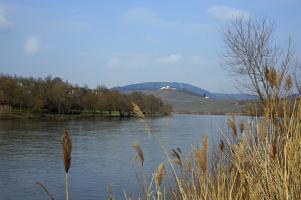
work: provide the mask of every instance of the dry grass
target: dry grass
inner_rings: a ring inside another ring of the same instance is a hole
[[[264,107],[264,114],[262,118],[250,118],[248,123],[240,122],[237,128],[234,116],[229,119],[228,124],[231,133],[229,137],[221,140],[216,150],[217,156],[211,158],[208,154],[208,138],[204,137],[201,148],[193,148],[193,154],[184,159],[181,150],[173,149],[171,154],[174,159],[166,158],[173,169],[179,168],[181,170],[171,170],[172,177],[169,181],[170,189],[162,188],[160,180],[160,187],[155,187],[153,190],[149,189],[148,199],[179,199],[188,200],[213,199],[301,199],[301,98],[295,101],[279,98],[279,94],[275,92],[275,96],[269,101],[267,101]],[[275,88],[279,87],[279,79],[273,70],[266,73]],[[157,186],[161,176],[159,168],[154,174]],[[167,191],[167,195],[160,195],[162,189]],[[291,86],[287,82],[285,88]]]

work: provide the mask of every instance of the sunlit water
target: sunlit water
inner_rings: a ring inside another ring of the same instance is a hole
[[[74,200],[79,199],[108,199],[107,185],[112,184],[114,197],[118,199],[124,199],[124,192],[135,196],[141,191],[136,176],[139,167],[135,161],[136,152],[132,147],[134,142],[139,141],[143,149],[145,157],[144,172],[147,176],[151,176],[152,172],[157,168],[158,164],[167,160],[162,149],[155,138],[147,134],[142,123],[137,120],[122,120],[103,121],[97,120],[82,120],[61,122],[20,120],[21,121],[0,121],[0,199],[27,200],[37,200],[48,199],[46,194],[35,184],[38,180],[43,183],[56,199],[64,199],[65,191],[65,179],[61,141],[64,128],[69,128],[73,141],[72,163],[69,173],[69,183],[70,199]],[[209,137],[210,148],[220,139],[220,131],[226,127],[227,116],[181,115],[172,115],[174,116],[149,119],[153,134],[157,136],[167,150],[179,147],[185,154],[190,151],[193,145],[199,145],[202,138],[205,134]]]

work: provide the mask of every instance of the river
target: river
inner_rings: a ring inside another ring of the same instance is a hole
[[[199,145],[204,135],[208,135],[209,141],[209,148],[213,148],[220,138],[220,131],[226,128],[227,116],[201,115],[171,115],[173,116],[147,119],[152,129],[152,135],[148,136],[142,123],[136,119],[114,120],[109,121],[91,120],[56,121],[26,120],[0,121],[0,200],[37,200],[48,199],[47,195],[36,185],[37,181],[42,182],[56,199],[64,199],[65,191],[65,180],[61,139],[65,128],[69,129],[73,142],[72,163],[69,173],[69,183],[70,199],[74,200],[79,199],[108,199],[107,186],[112,184],[113,194],[116,199],[124,199],[124,193],[135,196],[140,190],[136,175],[141,169],[135,160],[136,153],[132,146],[134,142],[139,141],[144,152],[145,160],[143,168],[144,173],[149,177],[159,164],[167,160],[156,138],[158,138],[165,148],[169,151],[173,148],[181,148],[184,155],[192,150],[192,145]]]

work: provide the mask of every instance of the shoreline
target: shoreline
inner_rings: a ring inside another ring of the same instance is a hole
[[[68,115],[68,114],[61,115],[55,114],[41,114],[43,115],[37,114],[23,114],[19,115],[13,114],[10,114],[6,115],[0,115],[0,121],[15,120],[59,120],[57,121],[66,120],[73,120],[90,119],[105,120],[103,121],[112,120],[117,120],[132,119],[136,117],[133,115],[120,117],[120,115],[110,115],[112,116],[104,115],[102,116],[98,114],[95,115],[91,114]],[[158,117],[171,116],[172,114],[167,115],[163,114],[154,114],[152,115],[146,115],[145,114],[146,118]]]
[[[79,115],[70,115],[46,114],[40,115],[32,114],[28,115],[22,114],[24,115],[19,115],[11,114],[13,115],[0,116],[0,121],[15,120],[59,120],[57,121],[66,120],[77,120],[86,119],[101,120],[105,121],[110,120],[117,120],[132,119],[136,117],[134,116],[125,116],[121,117],[118,115],[107,116],[107,115],[102,116],[100,115],[87,114]],[[246,113],[242,112],[230,112],[224,113],[204,112],[173,112],[168,115],[162,114],[146,115],[146,118],[161,117],[166,117],[174,115],[215,115],[232,116],[230,115],[239,116],[250,116]]]

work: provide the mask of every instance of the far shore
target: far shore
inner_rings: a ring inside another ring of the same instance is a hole
[[[134,115],[120,117],[119,113],[114,113],[110,116],[105,114],[104,115],[88,113],[82,114],[60,114],[62,115],[56,114],[42,114],[22,113],[23,114],[17,113],[19,114],[14,114],[0,115],[0,121],[9,120],[17,120],[30,119],[37,120],[41,119],[46,120],[68,120],[89,119],[109,120],[114,119],[131,119],[135,117]],[[176,111],[169,114],[170,115],[158,114],[146,115],[147,118],[168,116],[180,114],[191,115],[227,115],[244,116],[248,116],[248,114],[244,112],[224,112],[226,113],[218,112],[188,112],[182,111],[180,112]]]

